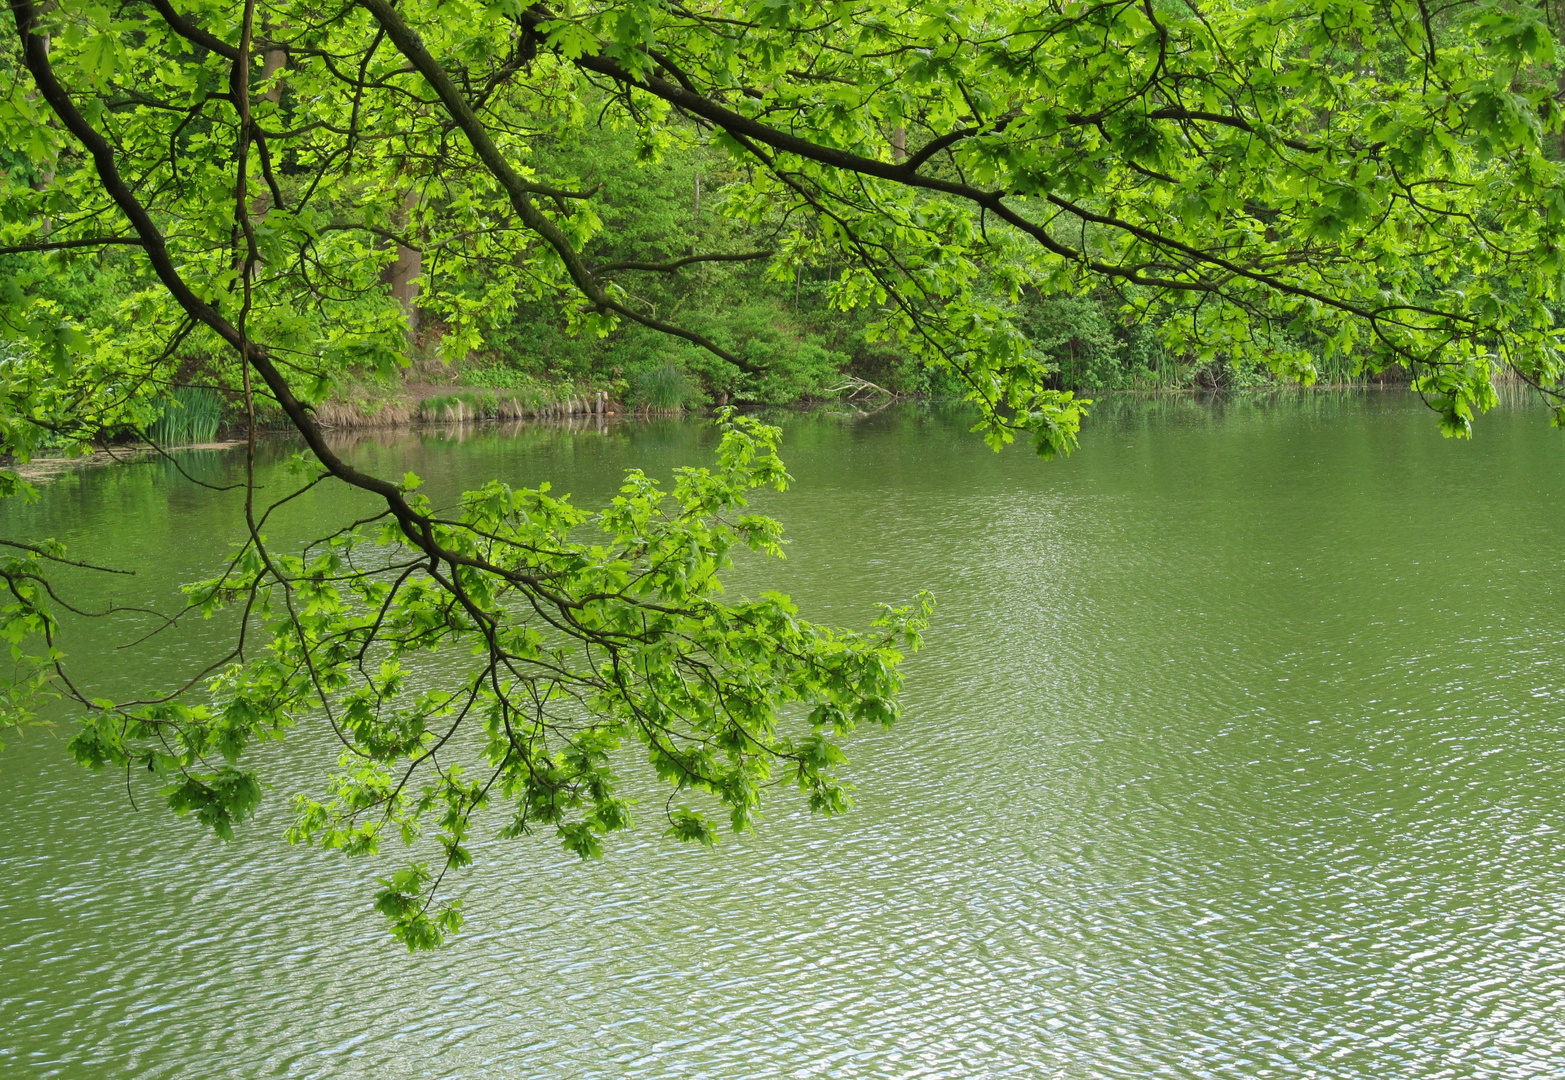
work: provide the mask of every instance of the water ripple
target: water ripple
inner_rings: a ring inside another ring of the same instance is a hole
[[[942,603],[929,650],[911,665],[906,721],[853,740],[854,814],[823,822],[779,801],[759,834],[695,852],[640,829],[592,865],[569,861],[545,841],[485,845],[468,885],[469,931],[432,957],[396,953],[366,906],[379,865],[346,863],[274,841],[286,801],[321,765],[308,736],[278,753],[267,820],[226,848],[160,813],[127,809],[122,778],[88,776],[67,765],[58,736],[29,735],[0,762],[0,1073],[45,1077],[879,1077],[1522,1078],[1556,1076],[1565,1057],[1565,881],[1557,854],[1565,776],[1565,621],[1552,583],[1565,535],[1557,437],[1525,409],[1492,418],[1472,446],[1443,443],[1429,418],[1397,398],[1131,409],[1099,420],[1076,457],[1044,466],[1022,454],[988,455],[956,423],[905,411],[854,426],[802,419],[789,425],[794,492],[767,501],[797,539],[782,576],[810,614],[861,621],[871,603],[934,585]],[[131,545],[150,588],[168,589],[220,555],[218,510],[161,474],[127,468],[62,481],[7,526],[73,536],[81,554],[96,556],[128,514],[153,523]],[[482,475],[549,476],[584,498],[603,493],[627,462],[662,468],[700,453],[693,427],[658,425],[615,433],[357,447],[383,469],[416,468],[448,489]],[[205,640],[198,637],[151,655],[136,675],[159,674]],[[344,507],[300,506],[298,523]]]

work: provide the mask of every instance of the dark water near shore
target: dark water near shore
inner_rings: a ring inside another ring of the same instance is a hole
[[[857,810],[824,822],[779,799],[759,832],[708,852],[675,845],[649,824],[584,865],[544,838],[487,846],[465,882],[468,929],[444,952],[409,957],[385,935],[368,901],[387,863],[349,863],[278,840],[292,792],[308,789],[335,757],[307,736],[271,752],[269,809],[230,847],[126,794],[124,776],[92,776],[66,762],[67,728],[12,737],[0,761],[0,1075],[76,1077],[1494,1077],[1558,1076],[1565,1046],[1565,436],[1523,405],[1492,413],[1470,445],[1440,439],[1433,416],[1402,394],[1318,395],[1231,402],[1116,402],[1105,407],[1072,460],[1042,464],[1023,450],[992,455],[956,420],[920,411],[784,420],[793,491],[764,501],[795,540],[786,564],[744,566],[733,591],[781,585],[819,620],[864,624],[874,604],[930,586],[941,602],[928,649],[909,663],[905,721],[850,741]],[[0,506],[0,536],[62,536],[76,555],[138,570],[116,598],[169,604],[176,584],[213,570],[234,534],[236,495],[206,492],[157,462],[66,474],[33,507]],[[494,476],[601,500],[631,464],[657,473],[707,456],[713,437],[700,425],[673,421],[611,429],[413,436],[352,446],[352,456],[389,474],[415,468],[438,497]],[[171,680],[221,639],[218,625],[119,651],[135,619],[77,629],[68,646],[85,681],[109,691]],[[341,520],[369,505],[324,488],[278,520],[277,538]],[[233,475],[238,456],[188,453],[187,467],[207,480]]]

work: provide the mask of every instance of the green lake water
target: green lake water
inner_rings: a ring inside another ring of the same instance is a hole
[[[263,815],[227,847],[155,806],[155,792],[120,775],[92,775],[66,762],[68,727],[11,737],[0,761],[0,1075],[22,1077],[620,1078],[909,1077],[1523,1078],[1560,1076],[1565,1038],[1565,439],[1537,408],[1515,403],[1484,419],[1473,443],[1447,442],[1415,398],[1379,394],[1106,403],[1072,459],[1044,464],[1022,449],[993,455],[953,417],[907,408],[866,418],[784,417],[792,491],[762,500],[795,540],[785,564],[744,563],[732,590],[785,587],[813,619],[864,625],[877,602],[932,588],[940,602],[926,651],[909,661],[904,721],[848,741],[857,809],[826,821],[779,797],[758,833],[703,851],[663,839],[653,819],[583,864],[545,837],[487,845],[461,883],[469,925],[443,952],[407,956],[368,908],[383,862],[349,862],[280,841],[288,803],[336,758],[310,730],[260,758],[272,788]],[[154,462],[66,473],[32,507],[0,506],[0,536],[65,538],[75,555],[137,570],[112,596],[169,606],[177,584],[217,567],[235,531],[237,496],[204,490]],[[660,474],[710,453],[710,429],[673,421],[608,429],[408,434],[350,444],[350,457],[389,474],[419,470],[438,499],[494,476],[601,500],[631,464]],[[167,684],[223,640],[216,624],[117,650],[140,624],[128,616],[70,630],[75,669],[91,690]],[[330,526],[369,504],[324,487],[278,520],[275,538]],[[180,455],[190,471],[211,481],[237,475],[238,455],[208,451]]]

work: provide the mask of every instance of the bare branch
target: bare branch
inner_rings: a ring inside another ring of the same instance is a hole
[[[0,255],[6,255],[63,250],[112,245],[140,246],[142,242],[138,237],[94,237],[0,247]]]
[[[712,262],[736,262],[751,261],[768,258],[775,254],[775,251],[758,251],[746,253],[693,255],[663,263],[624,261],[605,264],[594,272],[600,275],[622,270],[631,270],[666,273],[675,271],[690,264]]]

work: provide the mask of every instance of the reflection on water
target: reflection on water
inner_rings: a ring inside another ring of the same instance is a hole
[[[1022,451],[991,455],[957,421],[919,410],[787,420],[792,492],[765,500],[796,540],[782,567],[746,566],[740,588],[785,583],[812,617],[862,624],[873,602],[932,586],[941,602],[928,650],[910,663],[906,721],[852,741],[856,812],[825,822],[780,799],[758,835],[692,851],[641,828],[592,865],[563,856],[547,838],[486,848],[468,886],[469,930],[443,953],[401,954],[366,909],[377,867],[287,848],[276,838],[288,799],[323,763],[308,736],[276,753],[269,817],[226,848],[162,812],[129,810],[123,777],[88,775],[63,762],[62,732],[12,740],[0,767],[0,1073],[81,1077],[1550,1077],[1565,1058],[1565,881],[1559,850],[1565,770],[1565,621],[1557,575],[1565,540],[1565,441],[1520,405],[1487,419],[1472,445],[1440,440],[1432,417],[1400,395],[1301,396],[1219,404],[1177,399],[1105,403],[1076,458],[1044,465]],[[139,570],[124,599],[161,599],[220,559],[235,497],[196,489],[154,463],[66,476],[33,508],[4,507],[6,535],[63,535],[79,554]],[[439,496],[493,475],[601,499],[627,464],[664,471],[710,450],[711,433],[686,422],[595,429],[439,434],[357,442],[351,454],[389,474],[416,468]],[[115,650],[124,626],[82,630],[71,647],[79,668],[105,687],[169,678],[220,633],[213,625],[133,654]],[[277,525],[283,537],[367,505],[324,491]],[[207,453],[187,466],[219,479],[237,462]]]

